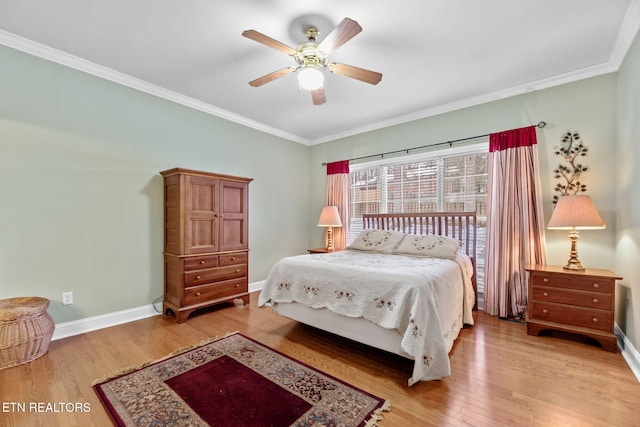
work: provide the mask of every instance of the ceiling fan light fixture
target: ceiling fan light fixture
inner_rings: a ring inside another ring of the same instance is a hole
[[[312,91],[317,90],[323,88],[324,76],[322,72],[316,68],[308,67],[304,67],[299,72],[298,79],[299,87],[305,90]]]

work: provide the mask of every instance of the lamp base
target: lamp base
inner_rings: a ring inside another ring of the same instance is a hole
[[[327,229],[327,243],[326,250],[329,252],[334,252],[335,250],[333,243],[333,237],[332,226],[328,226]]]
[[[581,264],[578,258],[577,253],[577,245],[578,233],[575,227],[570,233],[569,237],[570,237],[571,244],[570,257],[568,261],[567,265],[563,266],[563,269],[567,270],[576,271],[584,271],[585,269]]]
[[[577,265],[576,263],[571,263],[571,259],[568,264],[562,267],[566,270],[577,271],[584,271],[585,269],[581,264],[580,262],[576,260],[577,261]]]

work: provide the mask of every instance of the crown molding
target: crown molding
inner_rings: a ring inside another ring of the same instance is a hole
[[[616,72],[620,64],[615,65],[609,62],[537,81],[499,91],[468,98],[399,116],[345,132],[311,140],[309,145],[316,145],[388,127],[406,123],[450,112],[480,105],[515,96],[529,93],[609,73]]]
[[[309,145],[309,140],[293,134],[277,129],[217,107],[163,88],[123,73],[94,63],[36,42],[27,39],[0,29],[0,44],[55,63],[62,65],[129,87],[133,89],[153,95],[217,117],[278,137],[305,145]]]
[[[637,35],[640,28],[640,1],[636,0],[632,0],[632,1],[620,27],[616,41],[614,44],[610,60],[610,62],[617,71],[621,65]]]

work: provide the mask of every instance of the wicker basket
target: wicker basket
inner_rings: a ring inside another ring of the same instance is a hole
[[[0,300],[0,369],[11,367],[29,362],[45,354],[48,350],[55,326],[53,320],[46,310],[50,304],[48,299],[37,297],[20,297]]]

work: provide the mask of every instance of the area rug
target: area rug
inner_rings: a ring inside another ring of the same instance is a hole
[[[93,387],[116,426],[201,426],[248,427],[271,426],[275,427],[294,426],[374,426],[384,410],[391,409],[388,402],[289,357],[241,334],[235,334],[198,346],[103,381],[96,382]]]

